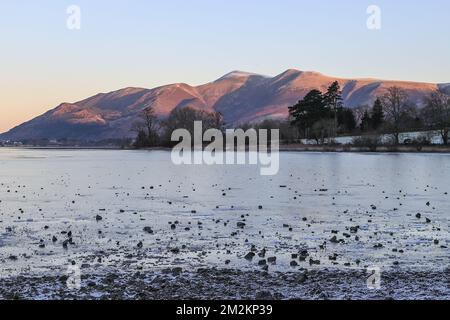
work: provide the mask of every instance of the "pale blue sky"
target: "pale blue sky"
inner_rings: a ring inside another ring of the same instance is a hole
[[[197,84],[211,81],[232,70],[242,70],[271,75],[275,75],[289,68],[312,70],[339,77],[372,77],[430,82],[450,82],[450,2],[446,0],[411,1],[403,0],[319,0],[315,1],[289,0],[127,0],[0,0],[0,86],[0,132],[49,109],[64,101],[73,102],[94,94],[128,86],[151,87],[174,82]],[[366,29],[366,8],[372,4],[378,5],[382,11],[382,28],[379,32]],[[81,7],[81,31],[71,31],[66,28],[66,8],[73,3]]]

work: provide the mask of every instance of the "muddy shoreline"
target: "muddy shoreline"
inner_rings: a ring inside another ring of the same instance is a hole
[[[296,272],[273,272],[255,271],[243,272],[238,270],[209,268],[211,269],[199,269],[194,272],[184,272],[178,269],[167,270],[162,272],[106,273],[90,274],[83,275],[80,290],[69,290],[66,284],[67,276],[20,276],[0,280],[0,299],[11,299],[92,300],[189,300],[193,299],[208,300],[232,300],[236,299],[255,300],[357,300],[361,299],[376,300],[392,299],[397,300],[450,300],[449,284],[450,272],[448,268],[442,271],[426,270],[421,271],[401,270],[386,271],[382,274],[380,290],[371,290],[366,286],[367,274],[365,270],[335,270],[331,269],[303,270]]]

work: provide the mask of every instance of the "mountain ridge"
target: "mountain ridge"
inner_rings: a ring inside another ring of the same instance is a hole
[[[151,88],[128,87],[105,93],[100,93],[74,103],[63,103],[39,116],[18,126],[0,135],[0,140],[51,139],[101,140],[134,137],[130,127],[137,119],[140,112],[147,107],[152,107],[160,118],[167,117],[173,109],[189,107],[196,109],[221,112],[229,126],[245,122],[259,121],[266,118],[286,118],[288,114],[288,106],[293,105],[312,89],[326,90],[333,81],[338,81],[341,87],[345,106],[352,108],[362,105],[369,105],[390,86],[398,86],[406,90],[412,102],[421,106],[426,95],[435,90],[439,90],[450,94],[450,84],[437,84],[421,82],[386,80],[367,78],[351,79],[332,77],[313,71],[303,71],[295,69],[289,69],[273,77],[237,70],[228,73],[214,81],[194,87],[185,83],[177,83]]]

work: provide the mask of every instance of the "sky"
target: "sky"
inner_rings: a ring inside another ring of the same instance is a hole
[[[183,82],[195,85],[210,82],[233,70],[241,70],[274,76],[290,68],[319,72],[332,76],[351,78],[364,77],[439,83],[450,83],[450,18],[450,1],[446,0],[339,0],[132,0],[0,0],[0,133],[66,102],[76,102],[100,92],[107,92],[130,86],[150,88],[171,83]],[[366,10],[371,4],[380,7],[381,26],[380,30],[371,30],[366,26],[369,15]],[[73,17],[66,11],[71,4],[80,7],[80,29],[71,30],[67,26],[67,19]]]

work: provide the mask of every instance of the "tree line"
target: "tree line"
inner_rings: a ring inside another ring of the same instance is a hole
[[[185,129],[189,131],[193,137],[194,133],[194,121],[202,121],[202,127],[203,133],[209,129],[218,129],[223,131],[225,127],[223,116],[217,112],[210,112],[194,109],[190,107],[174,109],[166,119],[161,120],[156,116],[154,111],[151,107],[147,107],[141,112],[139,120],[133,125],[133,129],[136,133],[136,138],[133,145],[137,148],[156,147],[172,147],[176,142],[171,141],[172,132],[178,129]]]
[[[355,108],[349,108],[344,105],[341,88],[338,82],[333,82],[324,93],[315,89],[307,93],[305,97],[289,108],[289,120],[278,120],[268,119],[255,123],[243,123],[238,126],[245,130],[250,128],[259,129],[279,129],[282,143],[294,143],[302,139],[314,139],[319,145],[330,141],[339,136],[377,135],[386,134],[391,135],[393,144],[400,145],[400,134],[404,132],[423,131],[438,131],[445,145],[449,144],[450,122],[450,96],[436,90],[426,97],[423,108],[419,108],[411,102],[406,91],[398,87],[388,88],[384,94],[376,98],[372,106],[363,106]],[[190,107],[174,109],[166,119],[159,119],[152,108],[148,107],[141,112],[139,119],[133,126],[136,137],[133,145],[137,148],[153,147],[158,146],[169,147],[175,145],[171,140],[171,133],[177,129],[187,129],[192,135],[194,130],[194,121],[202,121],[204,131],[214,128],[224,131],[226,126],[223,117],[220,113],[194,109]]]
[[[450,120],[450,97],[441,91],[434,91],[427,96],[424,102],[424,107],[420,109],[411,102],[406,91],[398,87],[391,87],[387,89],[385,94],[377,98],[371,107],[364,106],[352,109],[346,108],[343,104],[342,92],[338,82],[333,82],[325,93],[318,90],[312,90],[294,106],[289,107],[290,124],[297,129],[300,138],[313,139],[320,143],[324,143],[328,139],[334,138],[340,135],[375,134],[388,134],[392,136],[393,144],[399,145],[400,141],[400,134],[405,132],[435,130],[439,132],[445,145],[449,144]]]

